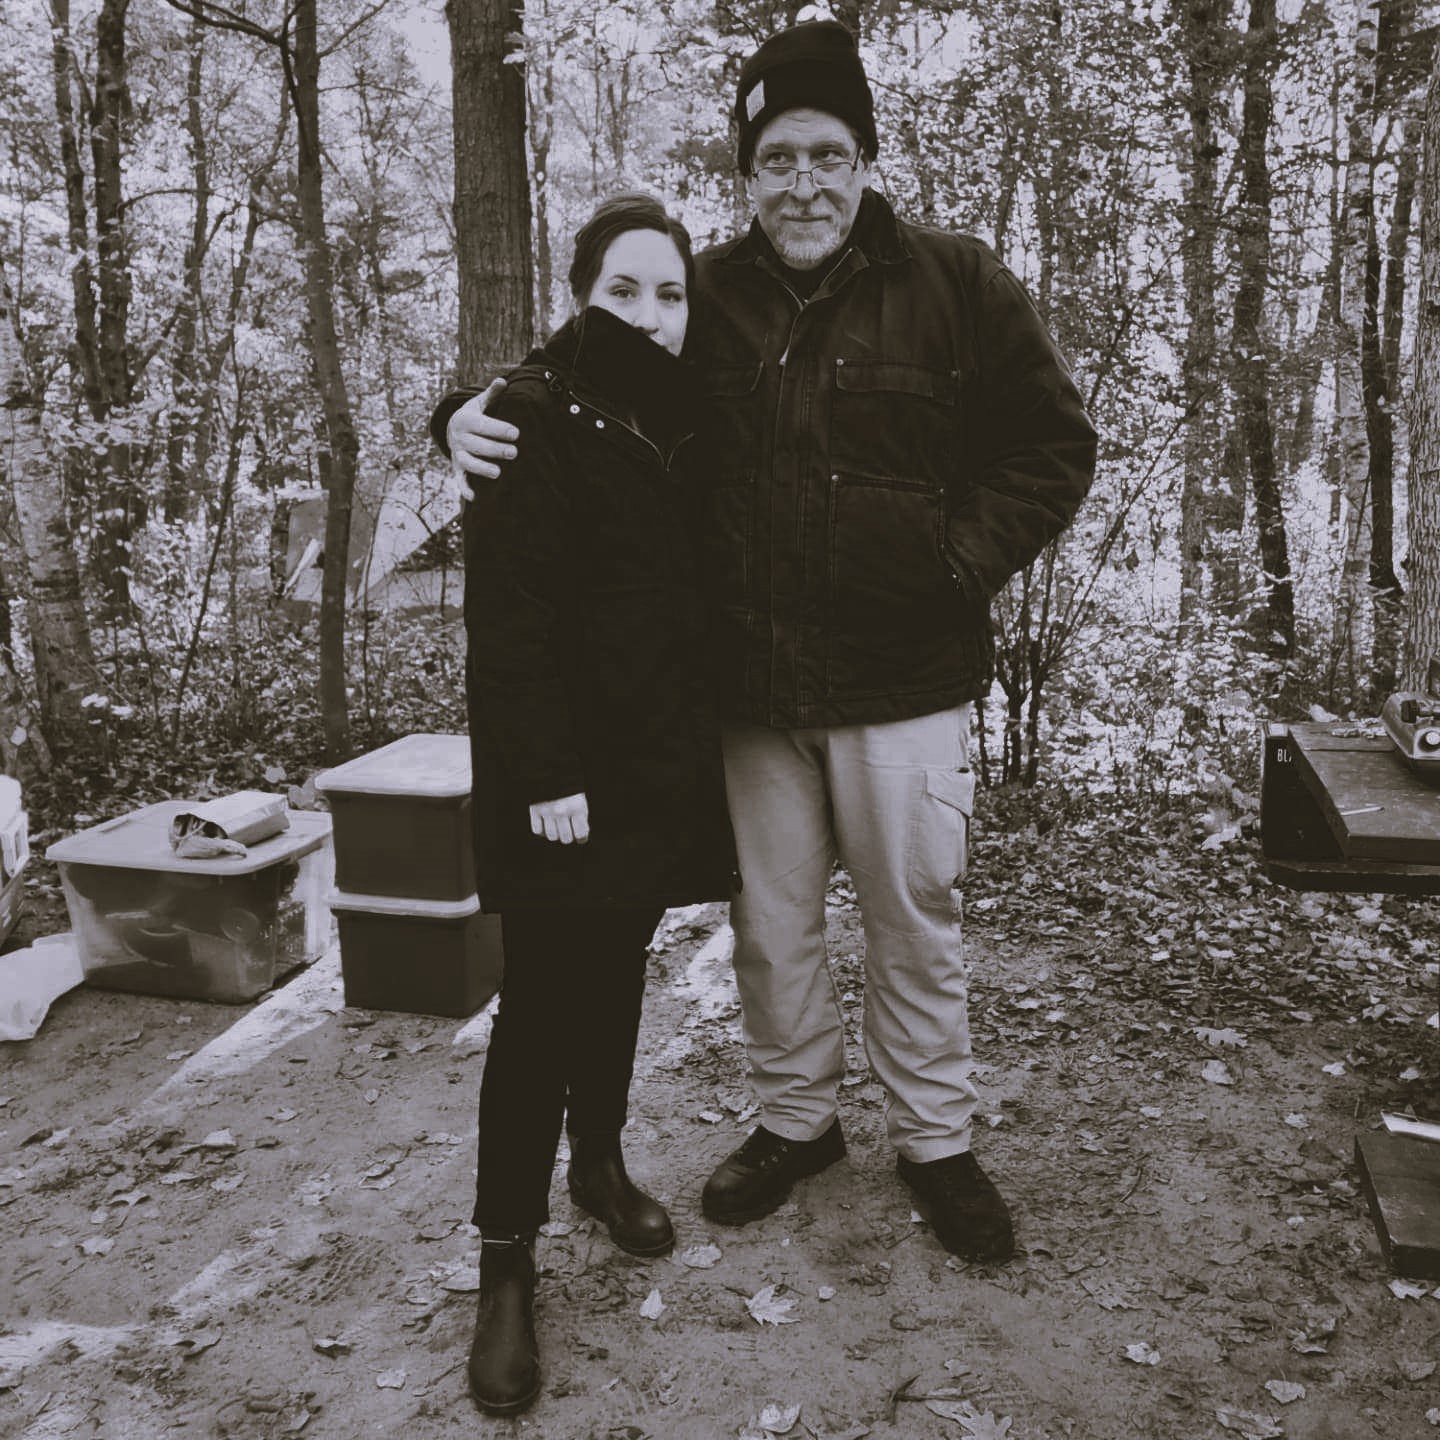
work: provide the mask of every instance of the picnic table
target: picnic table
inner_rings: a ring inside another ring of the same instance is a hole
[[[1300,890],[1378,892],[1423,897],[1440,894],[1440,787],[1426,783],[1403,762],[1389,738],[1369,726],[1339,723],[1269,723],[1265,731],[1261,794],[1261,839],[1266,872],[1276,883]],[[1382,1250],[1392,1267],[1404,1275],[1440,1279],[1440,1143],[1381,1131],[1356,1136],[1356,1159]]]

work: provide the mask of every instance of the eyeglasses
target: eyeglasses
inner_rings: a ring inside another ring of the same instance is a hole
[[[825,189],[845,184],[847,173],[854,174],[861,157],[858,153],[849,159],[840,158],[821,161],[806,169],[800,169],[791,164],[779,163],[767,163],[755,168],[754,176],[760,188],[770,192],[783,192],[794,188],[800,175],[808,174],[816,188]]]

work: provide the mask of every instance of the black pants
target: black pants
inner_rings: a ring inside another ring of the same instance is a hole
[[[477,1194],[473,1221],[484,1234],[530,1234],[548,1219],[548,1194],[563,1120],[572,1135],[615,1133],[624,1125],[642,1004],[648,944],[663,914],[662,906],[639,909],[519,909],[503,913],[504,976],[480,1089]]]

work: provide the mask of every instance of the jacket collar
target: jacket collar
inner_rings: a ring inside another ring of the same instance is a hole
[[[859,252],[867,262],[879,264],[901,263],[911,257],[901,232],[900,223],[888,201],[868,186],[864,191],[854,225],[845,243]],[[720,251],[717,257],[721,263],[741,265],[758,263],[767,258],[773,259],[775,253],[756,216],[745,234]]]
[[[590,307],[565,322],[529,359],[559,373],[561,379],[578,397],[627,421],[634,420],[646,435],[665,440],[692,427],[699,393],[691,365],[605,309]]]

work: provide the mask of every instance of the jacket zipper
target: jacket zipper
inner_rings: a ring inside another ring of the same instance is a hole
[[[581,402],[577,399],[576,403],[583,403],[600,417],[624,430],[639,440],[651,450],[659,461],[664,471],[669,475],[674,457],[684,443],[693,438],[693,432],[687,432],[678,438],[667,456],[650,438],[623,419],[591,402]]]

